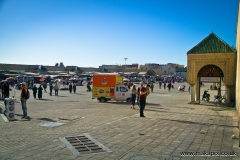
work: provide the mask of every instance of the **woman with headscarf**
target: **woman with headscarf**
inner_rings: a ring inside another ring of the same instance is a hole
[[[69,85],[69,92],[72,93],[72,89],[73,87],[71,82]]]
[[[36,96],[38,88],[37,88],[35,84],[33,88],[32,87],[34,99],[36,99]]]
[[[41,99],[42,99],[42,91],[43,89],[41,85],[40,85],[38,89],[38,98]]]
[[[73,92],[76,93],[76,84],[74,82],[73,87]]]

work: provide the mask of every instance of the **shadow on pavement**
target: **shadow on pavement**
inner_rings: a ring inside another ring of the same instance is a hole
[[[70,97],[68,96],[58,96],[60,95],[56,96],[57,97]]]
[[[51,99],[47,99],[41,98],[43,99],[37,99],[37,100],[50,101],[54,101]]]
[[[22,121],[29,121],[33,118],[30,118],[28,115],[27,118],[21,119],[23,118],[19,119]],[[15,114],[15,116],[22,117],[24,116],[21,114]],[[18,119],[16,119],[14,120],[12,121],[18,121],[20,120]]]
[[[161,104],[149,103],[147,101],[146,105],[157,106],[161,106]]]
[[[85,95],[87,94],[75,93],[77,95]],[[73,94],[74,94],[74,93],[73,92]]]
[[[125,101],[121,102],[114,102],[111,101],[107,102],[98,102],[101,103],[107,103],[112,104],[125,105],[131,105],[131,103],[123,102]]]
[[[57,122],[53,120],[48,118],[38,118],[38,120],[40,120],[52,122]]]
[[[3,110],[0,106],[0,113],[3,113]]]

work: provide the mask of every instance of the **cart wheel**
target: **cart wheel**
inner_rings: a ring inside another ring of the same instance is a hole
[[[209,102],[210,98],[208,97],[207,96],[206,101]]]
[[[129,98],[125,101],[129,103],[131,102],[131,98]]]
[[[100,98],[100,100],[98,101],[102,102],[106,102],[106,99],[104,98]]]
[[[225,98],[222,98],[221,101],[221,103],[225,104]]]

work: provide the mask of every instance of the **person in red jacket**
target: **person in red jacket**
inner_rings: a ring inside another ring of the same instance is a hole
[[[143,112],[145,108],[146,103],[146,99],[150,92],[149,89],[150,85],[148,85],[145,87],[144,88],[143,83],[141,83],[140,93],[139,96],[140,110],[140,117],[145,117]]]

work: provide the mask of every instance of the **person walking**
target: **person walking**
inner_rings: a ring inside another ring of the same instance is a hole
[[[143,83],[141,81],[140,86],[141,87],[138,87],[136,95],[137,95],[137,104],[140,110],[140,101],[139,103],[140,97],[140,91],[143,86]]]
[[[170,91],[172,86],[170,82],[169,82],[167,86],[168,87],[168,91]]]
[[[4,84],[5,86],[4,82],[1,82],[1,91],[2,95],[1,98],[4,99]]]
[[[52,94],[53,86],[51,82],[49,87],[50,89],[50,96],[52,96]]]
[[[86,91],[90,92],[91,90],[91,84],[90,80],[87,84],[87,88],[88,90]]]
[[[74,82],[73,87],[73,92],[76,93],[76,84]]]
[[[151,90],[151,93],[153,93],[154,85],[152,82],[150,86]]]
[[[4,82],[3,88],[3,92],[4,98],[5,109],[7,109],[7,100],[5,100],[5,98],[9,98],[9,86],[8,82]]]
[[[38,90],[35,84],[32,89],[33,91],[33,95],[35,100],[36,98],[37,90]]]
[[[135,107],[136,95],[137,90],[136,89],[136,85],[135,87],[134,83],[130,89],[131,95],[131,102],[132,106],[131,104],[131,109],[135,109],[134,105]]]
[[[38,89],[38,98],[41,99],[42,99],[42,91],[43,89],[41,85],[40,85]]]
[[[47,84],[45,82],[43,85],[44,91],[44,93],[47,93],[46,88],[47,88]]]
[[[221,96],[221,86],[219,82],[217,85],[217,90],[218,96]]]
[[[159,87],[161,90],[162,83],[163,82],[159,81]]]
[[[72,87],[73,89],[72,83],[69,83],[69,92],[72,93]]]
[[[146,98],[149,93],[147,90],[147,88],[143,86],[143,83],[139,84],[141,85],[140,92],[140,100],[139,98],[140,106],[140,117],[145,117],[143,112],[145,108],[146,102]]]
[[[57,82],[54,87],[55,92],[55,96],[58,96],[58,92],[59,88],[57,84]]]
[[[166,89],[166,81],[164,81],[164,89]]]
[[[20,96],[21,106],[22,104],[23,115],[22,119],[26,119],[27,117],[27,106],[26,101],[27,103],[26,97],[26,93],[27,95],[28,90],[26,86],[26,83],[24,82],[22,82],[22,90]]]

